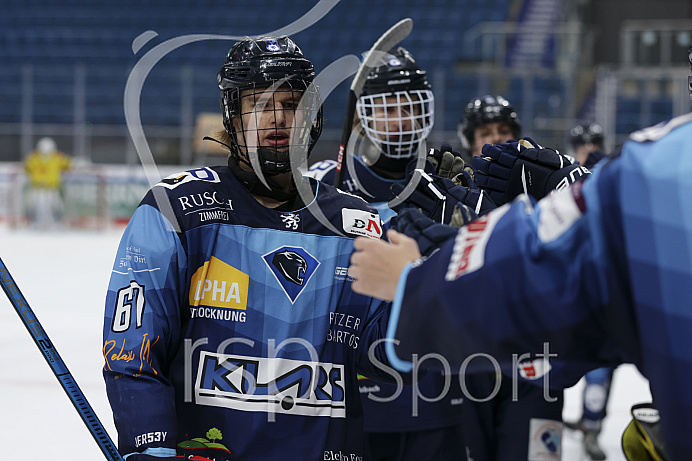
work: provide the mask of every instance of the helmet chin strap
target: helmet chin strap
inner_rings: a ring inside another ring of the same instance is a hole
[[[383,154],[377,160],[372,166],[372,168],[380,172],[380,174],[388,177],[390,176],[395,177],[404,177],[408,163],[415,159],[415,156],[397,159],[389,157]],[[395,174],[397,173],[401,173],[401,175]]]
[[[298,194],[297,188],[293,184],[290,192],[283,191],[278,183],[270,177],[264,177],[271,188],[267,188],[260,180],[253,171],[248,171],[241,168],[238,162],[233,156],[228,156],[228,165],[232,172],[248,190],[252,194],[284,202],[290,202],[294,201]]]
[[[214,141],[228,148],[230,152],[228,159],[228,165],[232,172],[248,190],[252,194],[280,201],[293,203],[298,195],[297,189],[293,183],[291,191],[287,192],[283,191],[281,186],[271,178],[272,174],[265,174],[265,179],[270,188],[266,187],[253,171],[248,171],[241,168],[238,161],[241,161],[252,167],[249,162],[240,156],[237,150],[223,142],[207,136],[202,139]]]

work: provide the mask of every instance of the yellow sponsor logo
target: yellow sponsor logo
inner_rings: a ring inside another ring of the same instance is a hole
[[[205,306],[246,310],[247,304],[247,298],[249,282],[249,275],[242,272],[212,256],[211,259],[198,269],[192,277],[189,294],[189,305],[194,306]]]

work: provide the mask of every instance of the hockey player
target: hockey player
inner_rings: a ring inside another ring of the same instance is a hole
[[[292,173],[291,153],[298,149],[305,159],[320,135],[322,118],[319,96],[311,84],[315,76],[313,66],[293,40],[285,36],[242,39],[232,47],[218,75],[225,132],[221,140],[230,150],[228,165],[193,169],[166,178],[151,189],[133,215],[118,248],[106,299],[104,326],[104,376],[118,434],[119,450],[131,461],[200,456],[215,460],[287,460],[362,459],[364,440],[356,370],[379,377],[367,356],[369,344],[383,337],[388,312],[385,304],[351,292],[351,281],[346,272],[355,235],[379,238],[382,232],[378,212],[362,199]],[[306,206],[296,188],[306,185],[315,198]],[[308,207],[318,206],[327,222],[314,217]]]
[[[560,444],[545,445],[536,432],[548,427],[560,434],[562,430],[562,414],[564,403],[564,392],[554,391],[550,398],[546,398],[541,387],[525,382],[514,382],[511,377],[491,373],[471,375],[466,378],[468,394],[472,397],[466,400],[464,412],[464,425],[471,456],[476,459],[491,461],[524,461],[527,457],[539,459],[553,453],[560,453]],[[484,144],[493,144],[521,138],[522,126],[516,111],[506,98],[499,96],[485,95],[471,100],[467,105],[459,125],[458,134],[464,147],[475,157],[480,157]],[[497,206],[505,203],[505,199],[488,190]],[[475,174],[477,181],[484,185],[486,176]],[[474,158],[475,165],[482,163],[479,158]],[[542,194],[533,198],[543,198]]]
[[[458,127],[457,133],[465,150],[473,157],[480,156],[482,147],[486,144],[495,144],[499,142],[505,142],[510,139],[518,140],[521,136],[522,127],[516,111],[510,103],[502,96],[485,95],[471,100],[467,105]]]
[[[388,231],[391,243],[356,240],[350,268],[354,291],[394,301],[388,337],[401,341],[388,347],[387,354],[397,369],[410,369],[412,356],[433,351],[444,356],[453,368],[480,351],[508,372],[516,371],[517,357],[537,357],[542,366],[533,370],[537,376],[552,368],[549,375],[552,386],[571,387],[588,369],[633,362],[648,380],[659,415],[668,456],[664,459],[692,460],[692,424],[689,417],[692,406],[688,386],[692,379],[692,336],[692,313],[688,305],[692,295],[692,232],[687,201],[692,173],[692,113],[651,128],[633,133],[620,154],[603,160],[588,179],[552,194],[537,203],[524,196],[485,215],[460,231],[426,260],[419,259],[416,241],[392,230]],[[493,146],[505,155],[517,155],[516,145]],[[644,450],[653,457],[661,444],[649,443]]]
[[[602,127],[597,122],[586,124],[580,124],[571,129],[568,136],[568,154],[574,157],[577,162],[590,170],[606,155],[603,153],[604,147],[604,136]]]
[[[360,135],[352,148],[353,170],[346,168],[343,181],[339,187],[345,191],[361,196],[377,207],[386,222],[395,213],[387,204],[397,196],[391,188],[392,184],[405,182],[406,168],[411,161],[426,154],[426,140],[434,125],[434,97],[426,72],[420,68],[406,48],[399,47],[382,56],[382,62],[370,72],[356,106],[356,119],[353,127]],[[311,166],[307,174],[331,185],[334,180],[337,162],[333,160],[325,160]]]
[[[353,150],[354,170],[347,169],[340,187],[344,190],[362,197],[377,207],[384,220],[388,221],[395,213],[389,206],[397,197],[407,182],[407,164],[415,165],[420,156],[423,164],[426,152],[425,143],[434,123],[434,96],[425,70],[421,69],[409,52],[403,46],[389,51],[379,64],[370,71],[356,106],[357,116],[354,127],[361,134]],[[458,384],[445,387],[445,381],[456,383],[456,379],[431,372],[413,387],[393,384],[361,377],[360,382],[369,460],[466,460],[466,450],[461,425],[461,390]],[[336,163],[332,159],[313,164],[307,174],[333,185]],[[401,187],[392,191],[393,184]]]
[[[598,436],[601,430],[606,411],[614,369],[606,367],[593,370],[584,375],[585,385],[582,396],[582,415],[578,422],[566,422],[567,427],[581,430],[583,434],[582,444],[585,452],[593,461],[606,460],[606,455],[598,442]],[[569,132],[568,139],[568,154],[572,155],[577,162],[589,169],[605,157],[604,151],[604,137],[603,130],[597,122],[574,126]]]

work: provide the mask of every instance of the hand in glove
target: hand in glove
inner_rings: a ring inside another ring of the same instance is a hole
[[[392,185],[392,190],[398,197],[397,201],[404,200],[392,208],[399,213],[404,209],[410,207],[419,209],[432,220],[443,223],[450,223],[455,209],[459,208],[458,214],[464,208],[456,206],[458,202],[468,206],[477,216],[497,207],[485,193],[476,187],[471,176],[464,172],[457,174],[456,177],[462,178],[468,186],[458,185],[450,179],[438,176],[434,172],[434,167],[431,162],[426,161],[425,171],[415,169],[415,162],[411,162],[407,167],[407,180],[404,184],[396,183]]]
[[[406,208],[391,220],[390,228],[402,233],[412,238],[417,241],[421,255],[428,256],[445,241],[457,234],[459,228],[437,223],[422,213],[419,209],[413,208]]]
[[[487,144],[482,148],[482,156],[473,158],[474,179],[479,188],[485,191],[498,206],[509,202],[522,193],[526,193],[539,200],[554,190],[562,189],[572,183],[582,179],[590,173],[588,169],[573,163],[569,158],[561,154],[557,150],[540,146],[529,137],[521,140],[493,145]]]
[[[460,152],[456,151],[448,144],[444,144],[438,149],[430,149],[426,159],[433,165],[435,174],[443,178],[451,179],[457,185],[468,187],[473,183],[473,171],[472,167],[464,162]]]

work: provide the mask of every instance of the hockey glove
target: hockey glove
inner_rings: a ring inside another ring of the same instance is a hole
[[[660,418],[657,409],[651,404],[637,404],[632,407],[631,412],[633,419],[626,428],[622,437],[622,448],[626,458],[629,461],[665,461],[669,459],[666,454],[665,443],[659,422]]]
[[[417,241],[420,251],[423,256],[428,256],[444,242],[457,234],[458,228],[438,223],[423,214],[420,210],[413,208],[406,208],[391,220],[390,228],[402,233],[412,238]]]
[[[466,164],[463,159],[460,152],[456,151],[448,144],[444,144],[438,149],[430,149],[426,158],[433,165],[436,175],[445,178],[450,179],[457,185],[468,187],[473,183],[473,170],[470,165]]]
[[[554,190],[565,188],[570,184],[584,178],[590,173],[588,169],[573,163],[569,158],[561,154],[555,149],[542,147],[530,138],[524,138],[521,140],[493,145],[487,144],[482,148],[482,156],[473,158],[472,163],[475,181],[479,188],[485,191],[498,206],[511,201],[520,194],[525,193],[539,200]]]
[[[404,198],[404,202],[393,208],[399,213],[403,209],[411,207],[419,209],[428,217],[437,222],[450,224],[455,208],[463,210],[462,206],[457,207],[457,202],[465,205],[479,215],[497,207],[481,189],[476,188],[471,176],[463,176],[469,180],[470,187],[455,184],[452,180],[435,175],[431,163],[426,161],[426,171],[415,170],[415,163],[410,163],[407,168],[407,179],[404,184],[396,183],[392,185],[392,190],[395,195]],[[404,186],[409,187],[412,181],[416,182],[415,190],[407,191]]]

